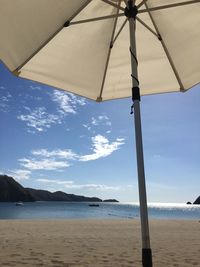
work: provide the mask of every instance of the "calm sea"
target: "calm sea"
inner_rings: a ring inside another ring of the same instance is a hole
[[[25,203],[21,206],[16,206],[15,203],[0,203],[0,219],[62,219],[66,218],[73,219],[124,219],[122,218],[130,219],[139,218],[139,205],[134,203],[98,203],[100,207],[90,207],[89,203],[83,202],[34,202],[30,203]],[[183,219],[187,220],[194,219],[200,220],[200,205],[192,205],[169,203],[171,204],[163,203],[153,203],[148,205],[149,207],[149,214],[150,218],[161,219]]]

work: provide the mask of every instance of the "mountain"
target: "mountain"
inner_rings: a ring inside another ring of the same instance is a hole
[[[86,197],[72,194],[68,194],[61,191],[57,191],[52,193],[48,191],[44,190],[38,190],[30,188],[26,188],[27,191],[34,197],[36,201],[75,201],[80,202],[84,201],[93,202],[102,202],[102,200],[98,198],[94,197]]]
[[[22,201],[24,202],[33,201],[35,200],[33,196],[22,186],[11,177],[10,177],[6,175],[0,175],[0,202],[13,202]]]
[[[13,179],[13,178],[6,175],[0,175],[0,202],[16,202],[21,201],[25,202],[40,201],[58,201],[89,202],[101,202],[103,201],[99,198],[95,197],[87,197],[78,195],[63,193],[65,192],[59,191],[53,192],[53,193],[46,190],[35,189],[29,188],[25,188]],[[112,202],[117,202],[117,200],[113,200],[113,199],[109,201]],[[107,201],[109,200],[104,200]]]
[[[118,200],[114,199],[105,199],[107,200],[103,200],[103,202],[120,202]]]
[[[193,204],[200,204],[200,195],[194,202]]]

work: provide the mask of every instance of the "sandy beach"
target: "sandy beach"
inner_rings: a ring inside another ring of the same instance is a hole
[[[14,266],[21,267],[25,266],[70,267],[82,266],[97,267],[106,267],[110,266],[121,267],[126,267],[141,266],[140,253],[141,255],[140,229],[139,220],[39,220],[0,220],[0,267]],[[154,266],[161,267],[185,266],[189,267],[194,266],[200,266],[200,221],[178,221],[152,220],[150,224]]]

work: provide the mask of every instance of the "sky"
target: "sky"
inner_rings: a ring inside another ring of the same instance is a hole
[[[130,98],[99,103],[41,84],[13,76],[4,66],[0,63],[0,123],[1,127],[0,134],[0,173],[12,176],[25,187],[44,189],[54,192],[59,190],[69,193],[88,196],[95,196],[104,199],[115,198],[122,202],[138,202],[138,189],[134,126],[134,116],[129,114],[132,102]],[[141,108],[144,154],[148,202],[183,203],[195,200],[200,194],[200,84],[185,93],[173,93],[145,96],[141,100]]]

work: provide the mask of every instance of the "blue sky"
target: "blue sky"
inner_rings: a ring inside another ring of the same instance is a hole
[[[1,124],[0,139],[0,173],[11,175],[25,187],[39,188],[54,191],[60,190],[70,193],[99,197],[104,199],[113,198],[127,202],[138,202],[137,176],[133,117],[130,113],[131,99],[115,100],[101,103],[97,103],[41,84],[17,78],[10,74],[4,66],[0,64],[0,120]],[[200,192],[200,85],[187,92],[146,96],[142,98],[141,106],[145,163],[146,177],[149,202],[181,202],[194,201]]]

